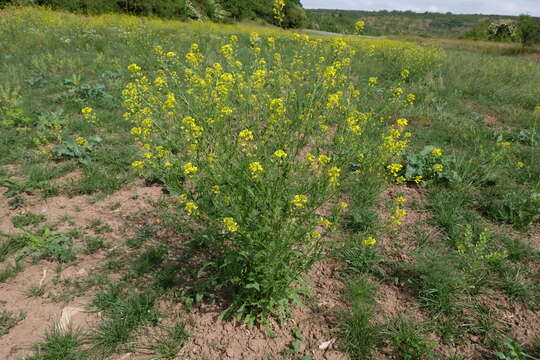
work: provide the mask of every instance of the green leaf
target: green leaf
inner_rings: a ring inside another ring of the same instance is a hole
[[[253,288],[257,290],[258,291],[260,291],[260,287],[259,283],[258,283],[254,282],[256,283],[251,283],[246,285],[245,288],[248,289]]]

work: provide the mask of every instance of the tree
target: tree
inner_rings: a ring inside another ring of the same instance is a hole
[[[487,29],[488,39],[496,41],[517,41],[520,37],[520,32],[518,26],[512,22],[508,23],[490,23]]]
[[[518,19],[518,26],[521,33],[521,42],[524,47],[531,46],[536,43],[540,43],[540,20],[527,15],[521,15]]]

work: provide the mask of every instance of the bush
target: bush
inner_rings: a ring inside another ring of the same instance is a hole
[[[531,46],[536,43],[540,43],[540,20],[531,17],[527,15],[521,15],[518,20],[518,24],[521,34],[521,41],[523,46]]]
[[[394,117],[404,104],[387,91],[366,84],[361,92],[352,84],[348,72],[355,49],[342,40],[327,41],[313,40],[298,34],[289,39],[262,38],[253,33],[249,40],[251,47],[241,58],[236,35],[220,47],[220,54],[203,54],[195,43],[184,57],[156,47],[156,54],[160,64],[155,72],[144,70],[136,64],[129,66],[133,78],[124,91],[127,119],[133,123],[132,134],[141,147],[142,158],[132,163],[144,176],[160,178],[170,192],[178,197],[180,210],[194,227],[205,231],[205,245],[212,256],[200,272],[211,280],[212,287],[228,289],[235,296],[226,314],[245,318],[249,322],[274,314],[283,316],[288,302],[298,298],[297,283],[321,254],[324,237],[349,205],[342,202],[343,190],[360,174],[375,174],[407,144],[399,140],[404,131],[404,123],[380,121],[382,115]]]

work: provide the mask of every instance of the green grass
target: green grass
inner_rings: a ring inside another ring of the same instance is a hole
[[[98,354],[109,355],[115,352],[121,344],[125,344],[134,335],[134,331],[141,326],[150,324],[157,325],[160,315],[156,308],[156,301],[159,295],[155,292],[138,293],[128,288],[127,289],[120,285],[113,285],[108,290],[99,292],[96,297],[93,304],[97,311],[101,311],[102,315],[102,320],[95,330],[91,337],[94,349]]]
[[[26,313],[22,311],[18,314],[14,314],[13,312],[5,310],[0,310],[0,336],[2,336],[9,333],[10,330],[26,318]]]
[[[359,278],[351,279],[346,288],[346,296],[352,305],[351,311],[343,315],[341,322],[341,342],[353,360],[354,359],[370,359],[375,346],[379,340],[380,334],[380,330],[373,323],[374,310],[373,297],[375,290],[374,286],[369,283],[367,278]]]
[[[466,287],[464,281],[464,277],[457,267],[457,258],[451,254],[437,252],[429,250],[419,254],[416,258],[413,264],[404,264],[400,267],[398,275],[407,287],[414,291],[419,302],[428,309],[435,314],[453,314],[459,310],[458,299],[459,295],[463,293]]]
[[[177,357],[189,336],[188,332],[186,330],[186,325],[179,320],[179,321],[170,326],[160,326],[155,333],[151,336],[152,340],[145,347],[154,353],[156,358],[171,359]]]
[[[425,331],[419,323],[413,320],[401,316],[388,323],[383,331],[386,338],[388,338],[389,342],[392,347],[393,351],[398,359],[406,360],[435,359],[434,349],[435,345],[425,337]]]
[[[69,360],[79,360],[90,359],[82,348],[85,342],[83,334],[78,331],[73,329],[69,329],[66,331],[62,331],[54,329],[45,334],[45,342],[35,345],[35,353],[31,356],[25,358],[29,360],[58,360],[62,359]]]
[[[23,271],[24,269],[23,265],[19,262],[16,261],[12,266],[11,264],[4,262],[3,268],[0,268],[0,283],[2,283],[6,281],[6,280],[15,276],[19,273]]]

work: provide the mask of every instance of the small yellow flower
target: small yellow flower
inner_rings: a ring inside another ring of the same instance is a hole
[[[361,20],[360,20],[355,23],[355,28],[358,33],[360,33],[364,30],[365,24],[365,22]]]
[[[133,72],[137,72],[141,70],[141,67],[136,64],[132,64],[128,66],[128,71]]]
[[[333,223],[323,217],[320,217],[318,221],[318,225],[320,225],[326,229],[330,228],[330,227],[332,224]]]
[[[83,146],[87,145],[88,142],[86,138],[82,137],[77,137],[75,141],[81,146]]]
[[[226,116],[232,114],[234,110],[232,108],[228,107],[223,107],[220,111],[223,116]]]
[[[325,155],[320,155],[318,158],[320,165],[324,166],[330,163],[331,159],[331,158]]]
[[[256,179],[260,177],[260,176],[264,171],[264,169],[260,163],[261,162],[253,162],[249,164],[249,168],[251,173],[251,177],[254,179]]]
[[[423,176],[419,175],[420,176],[416,176],[414,179],[414,180],[417,184],[421,183],[421,182],[423,178]]]
[[[364,245],[368,247],[370,247],[376,244],[377,242],[377,240],[371,236],[363,240]]]
[[[143,168],[144,166],[144,162],[142,161],[133,161],[131,164],[132,167],[137,168]]]
[[[207,160],[209,163],[213,163],[213,162],[217,161],[217,154],[212,152],[207,155]]]
[[[192,215],[196,215],[197,213],[198,207],[195,203],[191,202],[187,202],[184,207],[184,209],[187,213],[187,214],[191,216]]]
[[[231,60],[234,56],[234,47],[230,44],[225,44],[227,45],[223,45],[220,49],[221,54],[227,59]]]
[[[437,172],[442,172],[443,170],[443,165],[441,164],[435,164],[433,167],[433,169]]]
[[[407,212],[405,209],[396,208],[394,213],[396,217],[401,218],[406,216]]]
[[[399,172],[402,170],[403,166],[403,165],[398,163],[394,163],[387,166],[388,171],[394,176],[397,177]]]
[[[401,71],[400,75],[403,79],[407,79],[409,77],[410,73],[408,69],[405,69]]]
[[[244,140],[249,141],[254,139],[253,134],[253,132],[248,129],[245,129],[239,132],[239,137]]]
[[[190,162],[183,164],[184,174],[184,175],[189,177],[191,175],[197,173],[198,169],[199,168],[195,166]]]
[[[378,82],[378,81],[377,77],[370,77],[368,80],[368,84],[371,86],[375,86]]]
[[[350,205],[346,202],[340,202],[340,204],[339,204],[341,209],[343,209],[343,210],[348,208],[349,206]]]
[[[305,195],[298,194],[296,195],[295,195],[292,201],[291,201],[293,205],[300,208],[305,206],[307,204],[308,200],[307,196]]]
[[[401,118],[396,121],[398,122],[396,122],[399,127],[404,127],[408,125],[408,120],[404,118]]]
[[[338,181],[340,176],[341,170],[340,168],[334,166],[328,170],[328,174],[329,178],[330,186],[335,187],[340,183]]]
[[[170,161],[166,161],[164,164],[165,169],[166,168],[169,168],[173,166],[173,165]]]
[[[275,151],[273,155],[274,156],[279,159],[283,159],[289,155],[283,150],[279,149],[280,150]]]
[[[321,234],[319,233],[320,232],[314,231],[310,233],[310,237],[313,239],[319,239],[321,238]]]
[[[176,57],[176,53],[171,51],[172,52],[167,52],[166,55],[168,57]]]
[[[181,203],[183,203],[187,201],[187,196],[186,194],[182,194],[178,196],[178,201]]]
[[[220,192],[220,186],[218,185],[214,185],[213,187],[212,185],[211,191],[215,194],[219,194]]]
[[[508,148],[512,145],[510,144],[512,143],[504,141],[502,142],[497,142],[497,146],[498,146],[502,148]]]
[[[540,114],[540,105],[536,106],[534,111],[536,114]]]
[[[226,217],[222,219],[225,226],[229,232],[237,232],[239,228],[238,224],[235,222],[234,218],[230,217]]]
[[[403,206],[406,202],[406,198],[402,196],[400,196],[396,198],[395,201],[398,206]]]
[[[520,161],[519,160],[516,164],[516,167],[521,168],[523,168],[525,165],[525,163]]]
[[[435,148],[431,153],[432,156],[439,157],[443,155],[443,153],[441,149],[439,148]]]
[[[92,113],[93,109],[90,107],[84,107],[81,111],[82,114],[87,116],[88,115],[91,113]]]

